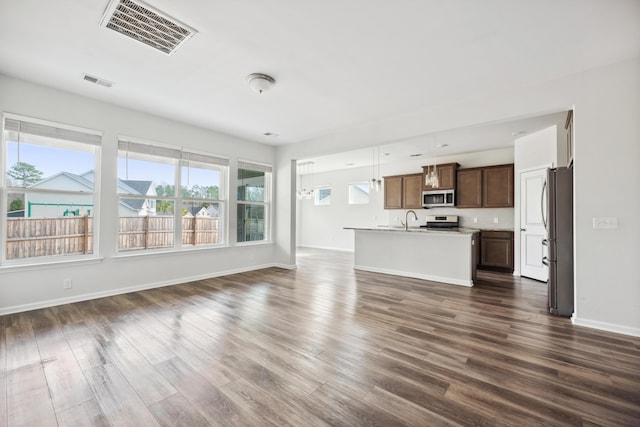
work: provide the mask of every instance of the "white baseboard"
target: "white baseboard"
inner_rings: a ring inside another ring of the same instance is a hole
[[[352,249],[348,249],[333,247],[324,246],[306,245],[300,245],[297,247],[301,248],[318,249],[324,250],[328,250],[340,252],[352,253],[355,251]]]
[[[296,264],[290,264],[292,265],[279,263],[275,263],[271,266],[273,267],[285,269],[290,270],[298,269]]]
[[[473,287],[473,282],[452,278],[408,272],[366,266],[354,265],[354,269],[359,270],[380,273],[398,276],[414,278],[455,285],[469,287]]]
[[[28,311],[89,300],[129,293],[190,282],[240,273],[274,267],[291,269],[290,266],[272,263],[259,265],[204,274],[163,281],[128,287],[113,289],[105,291],[77,295],[69,297],[42,301],[20,305],[0,308],[0,315],[4,315]]]
[[[574,325],[581,326],[622,334],[636,337],[640,337],[640,328],[635,328],[622,325],[613,324],[605,322],[576,318],[575,317],[571,319]]]

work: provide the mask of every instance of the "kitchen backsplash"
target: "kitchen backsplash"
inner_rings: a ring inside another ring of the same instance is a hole
[[[475,209],[439,208],[434,208],[430,209],[414,209],[418,217],[418,221],[410,220],[409,225],[416,226],[426,224],[426,215],[458,215],[460,227],[466,228],[512,230],[514,229],[514,208],[503,208],[487,209],[489,208]],[[388,225],[401,225],[401,221],[405,220],[407,210],[388,210]]]

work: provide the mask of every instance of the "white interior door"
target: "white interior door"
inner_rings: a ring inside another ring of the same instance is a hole
[[[546,247],[542,245],[542,240],[546,238],[546,231],[542,218],[542,191],[544,183],[546,179],[546,168],[545,168],[520,173],[521,191],[520,193],[521,197],[521,228],[520,232],[521,256],[521,275],[527,277],[542,281],[547,281],[548,277],[548,268],[542,264],[542,259],[546,254]]]

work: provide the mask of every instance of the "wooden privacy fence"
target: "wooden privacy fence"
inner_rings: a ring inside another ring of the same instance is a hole
[[[93,217],[80,217],[32,218],[7,218],[7,259],[11,259],[58,255],[93,253]],[[118,247],[120,251],[153,248],[172,247],[174,243],[174,218],[169,216],[133,216],[119,218],[119,226]],[[182,245],[201,245],[218,243],[219,218],[201,217],[182,217]]]
[[[120,217],[119,234],[119,251],[169,247],[174,246],[174,218],[170,216],[133,216],[131,217]],[[201,245],[218,243],[218,217],[182,217],[182,245]]]
[[[169,247],[174,246],[174,218],[170,216],[133,216],[131,217],[120,217],[119,234],[119,251]],[[219,217],[182,217],[182,245],[201,245],[218,243]]]
[[[7,259],[12,259],[43,256],[93,253],[93,218],[86,216],[80,217],[32,218],[7,218]]]

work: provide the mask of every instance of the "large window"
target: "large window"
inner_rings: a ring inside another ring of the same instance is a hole
[[[237,207],[237,242],[266,241],[270,239],[269,232],[270,199],[271,181],[271,167],[266,165],[258,164],[250,162],[238,161]]]
[[[2,228],[7,232],[2,234],[2,263],[33,262],[34,258],[43,261],[63,257],[86,257],[94,254],[94,219],[98,211],[96,194],[99,190],[96,169],[99,165],[101,136],[99,132],[76,128],[38,120],[6,115],[3,124],[2,164],[0,205],[6,214],[2,215]]]
[[[173,248],[177,249],[203,245],[218,245],[225,242],[225,192],[228,170],[228,160],[220,157],[143,142],[120,139],[119,144],[118,170],[119,226],[118,251],[147,250]]]

